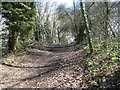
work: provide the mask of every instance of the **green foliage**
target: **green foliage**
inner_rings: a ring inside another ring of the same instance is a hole
[[[100,88],[104,89],[102,88],[112,87],[112,83],[119,81],[115,79],[119,78],[117,77],[119,76],[115,77],[113,77],[115,78],[111,80],[113,81],[109,81],[109,77],[110,78],[112,78],[114,74],[115,76],[117,71],[118,73],[120,62],[119,58],[116,57],[117,53],[116,50],[105,49],[100,50],[99,46],[100,48],[100,46],[96,44],[94,44],[94,48],[97,48],[95,49],[94,49],[94,53],[91,55],[86,57],[85,64],[87,66],[83,67],[85,68],[86,78],[87,76],[87,83],[88,81],[89,85],[93,86],[96,85],[100,86],[98,87]],[[85,48],[86,52],[88,49],[89,48]],[[109,82],[109,85],[108,83]]]
[[[17,43],[15,42],[19,43],[19,41],[16,41],[18,37],[20,37],[19,40],[23,40],[24,42],[24,38],[28,38],[29,32],[34,29],[35,24],[34,23],[36,13],[35,8],[35,6],[33,2],[3,2],[2,5],[3,16],[6,20],[5,22],[8,27],[7,28],[9,33],[8,37],[9,35],[9,39],[8,44],[9,50],[12,50],[13,51],[16,45],[15,44]],[[17,45],[18,47],[19,45],[19,44]]]

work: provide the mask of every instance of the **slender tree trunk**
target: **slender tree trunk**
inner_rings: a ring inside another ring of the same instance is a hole
[[[2,20],[2,1],[0,1],[0,23]],[[2,22],[0,25],[0,35],[2,35],[1,30],[2,32]],[[0,37],[0,44],[2,44],[2,41]],[[1,49],[0,48],[0,50],[1,50]]]
[[[60,31],[58,29],[58,43],[60,44],[61,39],[60,38]]]
[[[80,4],[82,13],[83,15],[84,23],[86,27],[86,31],[89,45],[90,51],[91,54],[93,51],[91,39],[90,30],[89,24],[88,21],[89,23],[88,18],[86,12],[86,11],[83,7],[83,2],[79,2],[82,4]]]
[[[120,2],[119,0],[118,7],[118,24],[119,22],[118,31],[118,54],[120,58]]]
[[[36,41],[39,41],[39,34],[38,25],[37,16],[35,19],[35,23],[34,36]]]
[[[78,32],[78,29],[76,21],[76,9],[75,0],[73,0],[74,13],[74,25],[76,30],[74,30]]]
[[[105,29],[105,34],[104,38],[105,38],[104,44],[104,48],[107,48],[108,38],[109,37],[108,30],[108,25],[109,15],[108,17],[109,13],[108,6],[108,2],[105,2],[106,9],[105,20],[105,27],[104,25]]]

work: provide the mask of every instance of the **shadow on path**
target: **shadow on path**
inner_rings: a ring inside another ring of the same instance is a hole
[[[76,55],[72,55],[73,53],[70,52],[73,51],[74,47],[74,45],[70,46],[72,45],[68,46],[70,45],[66,46],[46,46],[44,47],[44,51],[52,52],[54,52],[49,55],[48,56],[47,52],[43,52],[42,55],[40,51],[39,53],[39,50],[43,51],[39,48],[38,47],[38,52],[35,52],[33,51],[28,54],[31,55],[32,58],[29,59],[28,57],[26,64],[29,62],[33,64],[29,64],[27,65],[31,65],[33,66],[20,66],[18,65],[20,64],[16,65],[7,64],[3,62],[0,63],[0,64],[13,68],[28,68],[27,70],[29,71],[30,69],[30,72],[34,72],[31,70],[35,70],[37,71],[37,75],[36,72],[34,74],[27,76],[24,77],[24,75],[20,76],[23,78],[21,79],[20,77],[19,81],[18,79],[15,80],[18,80],[18,82],[12,84],[10,87],[14,87],[19,85],[20,83],[25,81],[30,80],[36,79],[37,80],[36,78],[39,78],[45,75],[49,75],[53,72],[55,72],[62,69],[62,68],[71,67],[77,65],[79,65],[80,67],[82,60],[81,58],[80,58],[82,54],[81,50],[78,55],[75,54]],[[39,65],[39,64],[42,65],[42,62],[43,64],[43,66],[40,66]],[[36,55],[39,57],[35,58],[33,57],[36,57]],[[45,57],[46,58],[41,58],[41,57]],[[30,54],[35,53],[32,55]],[[25,58],[24,62],[26,60]],[[35,68],[34,66],[32,65],[35,65]],[[27,71],[23,72],[26,73],[26,72]],[[38,69],[33,69],[36,68]],[[81,55],[79,54],[81,53]],[[43,62],[45,62],[44,64]],[[38,65],[37,67],[36,65]]]
[[[69,45],[44,45],[46,46],[37,45],[29,46],[36,49],[41,50],[52,52],[61,53],[73,51],[74,47],[75,49],[76,44],[73,44]]]

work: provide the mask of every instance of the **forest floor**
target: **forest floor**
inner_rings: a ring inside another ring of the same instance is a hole
[[[1,64],[2,70],[2,79],[1,84],[2,88],[87,88],[87,85],[84,84],[83,75],[83,71],[82,64],[84,56],[83,51],[82,49],[78,51],[75,51],[75,46],[73,45],[68,45],[64,46],[58,45],[51,45],[47,46],[47,45],[43,48],[41,49],[40,47],[35,49],[36,48],[29,49],[27,50],[27,54],[20,53],[12,53],[9,55],[4,57],[3,60],[5,63],[4,62],[2,66]]]

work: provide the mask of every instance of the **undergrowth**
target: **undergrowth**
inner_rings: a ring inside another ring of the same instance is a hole
[[[120,79],[119,81],[120,73],[120,59],[116,57],[117,53],[117,49],[110,49],[112,48],[102,49],[100,46],[96,45],[94,47],[94,52],[90,55],[86,55],[84,64],[84,71],[86,79],[86,84],[89,85],[89,88],[93,88],[108,89],[108,88],[111,89],[118,89],[116,90],[120,89]],[[88,47],[85,47],[84,53],[88,52]]]

